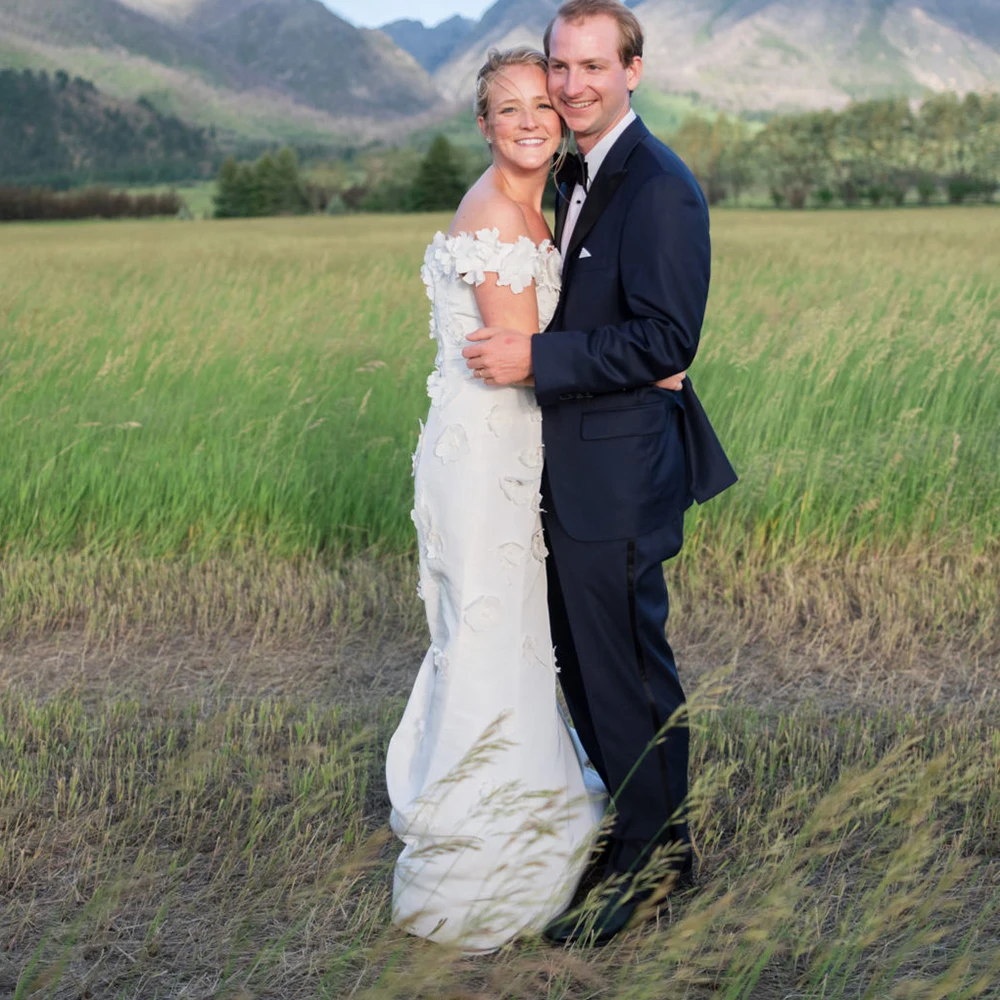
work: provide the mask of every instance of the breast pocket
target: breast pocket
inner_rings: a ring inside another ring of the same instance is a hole
[[[651,404],[637,407],[622,408],[596,411],[583,414],[581,420],[581,437],[585,440],[601,440],[624,437],[660,434],[665,429],[667,408],[662,404]]]
[[[609,265],[610,261],[606,256],[598,256],[580,257],[578,252],[575,264],[575,269],[581,273],[606,269]]]

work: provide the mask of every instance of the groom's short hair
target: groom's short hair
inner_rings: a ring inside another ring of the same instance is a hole
[[[570,23],[579,23],[591,17],[602,15],[610,16],[617,22],[619,30],[619,56],[624,67],[630,66],[635,58],[642,56],[644,39],[641,25],[634,13],[619,0],[567,0],[560,7],[546,29],[543,40],[545,55],[549,57],[551,35],[556,22],[561,20]]]

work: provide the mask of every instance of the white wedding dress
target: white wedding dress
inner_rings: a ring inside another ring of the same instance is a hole
[[[541,329],[548,324],[558,300],[562,259],[547,241],[538,247],[524,236],[515,243],[501,242],[497,229],[450,237],[438,233],[426,253],[422,276],[432,303],[431,334],[438,342],[437,364],[427,383],[432,405],[413,460],[420,588],[432,638],[401,721],[389,745],[386,765],[392,828],[405,844],[394,870],[393,921],[411,933],[472,951],[493,950],[525,930],[539,930],[568,905],[577,885],[607,800],[598,776],[582,764],[583,752],[560,712],[546,598],[545,553],[539,510],[542,465],[541,416],[531,389],[489,387],[474,378],[461,354],[467,335],[483,325],[472,288],[492,272],[516,294],[535,284]]]

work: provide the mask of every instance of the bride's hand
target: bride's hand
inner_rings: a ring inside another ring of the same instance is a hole
[[[688,373],[684,371],[654,383],[655,386],[672,391],[680,391]]]

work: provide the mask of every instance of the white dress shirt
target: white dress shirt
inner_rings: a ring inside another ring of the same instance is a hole
[[[631,108],[616,126],[599,141],[585,157],[590,185],[591,186],[607,155],[620,136],[637,117]],[[567,250],[588,193],[582,184],[577,184],[572,192],[564,225],[560,248],[565,268]]]

